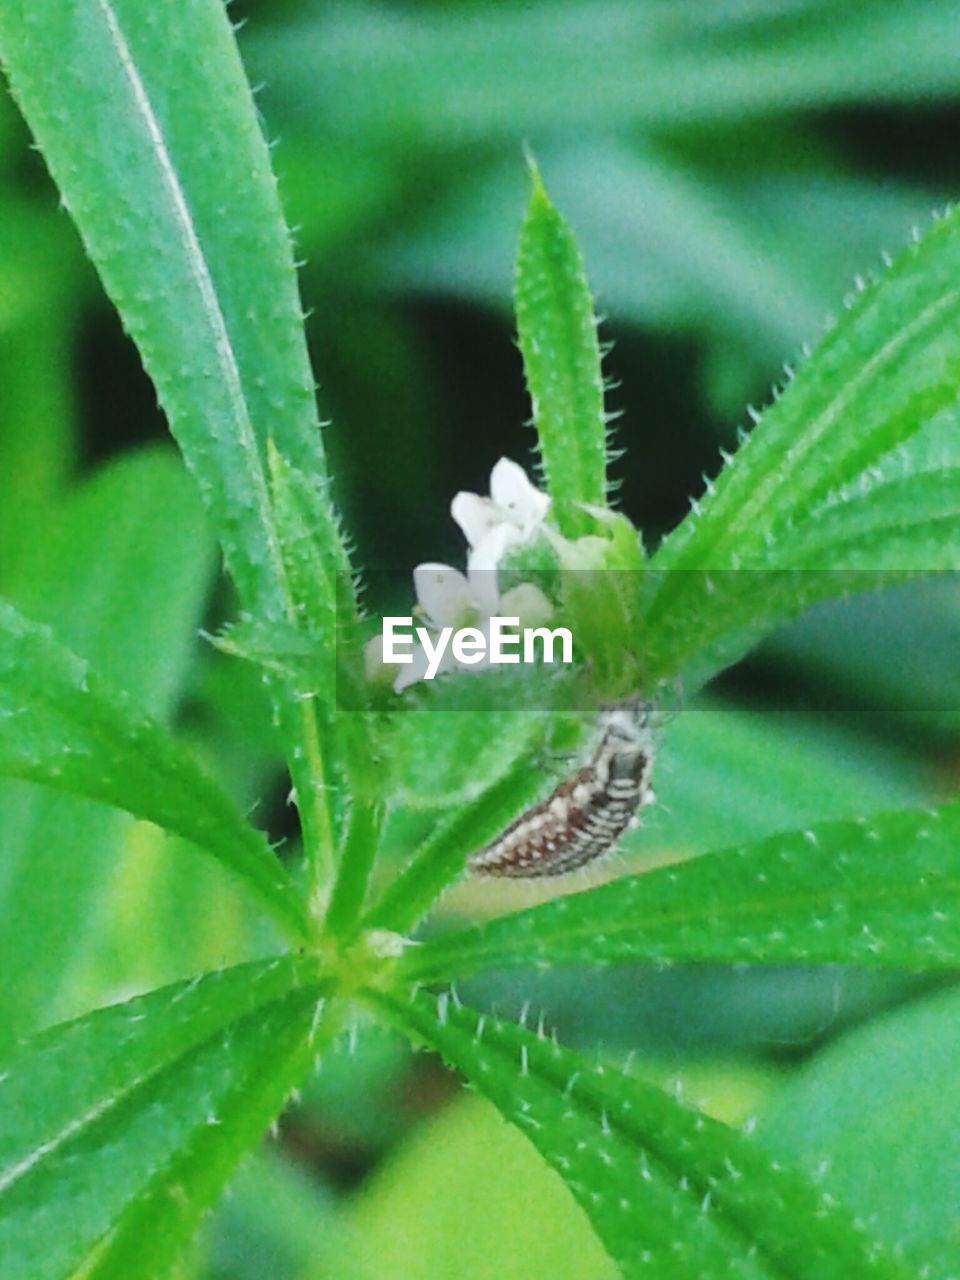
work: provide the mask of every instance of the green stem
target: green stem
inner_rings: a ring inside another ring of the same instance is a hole
[[[385,807],[382,803],[358,801],[353,809],[338,876],[327,913],[326,924],[329,931],[338,936],[344,936],[356,922],[363,907],[385,813]]]

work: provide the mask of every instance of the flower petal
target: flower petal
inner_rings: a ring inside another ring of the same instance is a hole
[[[423,646],[418,644],[414,647],[412,655],[413,660],[411,664],[402,667],[393,684],[394,691],[398,693],[425,678],[430,665],[430,661]],[[457,668],[457,664],[452,647],[448,645],[441,656],[434,672],[434,677]],[[431,638],[435,645],[438,638],[435,633]]]
[[[491,665],[490,656],[490,624],[488,620],[477,628],[485,638],[485,649],[479,662],[466,662],[453,657],[452,645],[446,652],[453,658],[452,665],[458,672],[469,674],[476,674],[490,669]]]
[[[412,662],[399,667],[398,673],[393,682],[393,688],[396,693],[400,693],[407,688],[423,679],[427,671],[429,664],[425,651],[422,646],[415,646],[412,653]]]
[[[459,570],[440,563],[427,562],[417,566],[413,572],[414,585],[419,605],[430,627],[437,629],[447,626],[459,627],[467,624],[472,616],[474,604],[470,585],[467,579]]]
[[[523,532],[527,537],[545,516],[550,504],[550,497],[535,487],[522,467],[505,456],[498,461],[491,472],[490,489],[493,503],[502,510],[505,516]]]
[[[489,584],[476,574],[492,580],[494,584],[494,595],[496,595],[496,571],[507,550],[522,540],[521,532],[510,524],[498,524],[488,532],[468,554],[467,573],[471,585],[476,596],[478,582],[483,588],[484,599],[489,599]]]
[[[459,491],[451,503],[451,515],[464,534],[470,547],[476,547],[484,535],[503,520],[503,516],[489,499],[467,491]]]

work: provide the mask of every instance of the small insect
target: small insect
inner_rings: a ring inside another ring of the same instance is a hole
[[[589,758],[544,800],[524,811],[494,840],[469,857],[468,867],[477,874],[517,878],[548,877],[570,872],[606,854],[635,819],[639,809],[655,798],[649,786],[654,754],[649,726],[650,704],[635,698],[603,707],[598,717],[598,738]]]

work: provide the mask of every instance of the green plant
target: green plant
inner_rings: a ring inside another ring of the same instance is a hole
[[[175,984],[49,1028],[10,1050],[0,1071],[0,1246],[10,1277],[165,1275],[237,1165],[358,1008],[440,1053],[522,1130],[567,1184],[624,1276],[906,1276],[924,1262],[925,1237],[909,1241],[908,1258],[872,1237],[846,1208],[750,1137],[689,1109],[628,1072],[614,1074],[531,1029],[463,1007],[449,984],[483,969],[569,960],[842,964],[949,972],[960,962],[960,926],[943,904],[956,891],[960,806],[894,811],[755,841],[410,944],[412,935],[476,848],[531,798],[537,781],[528,759],[543,735],[539,717],[522,710],[505,717],[478,781],[468,731],[452,751],[448,712],[457,708],[462,681],[435,687],[406,713],[363,678],[363,623],[325,469],[289,242],[250,96],[225,16],[215,0],[191,0],[174,22],[134,0],[67,7],[50,0],[17,0],[0,15],[0,48],[12,87],[106,287],[138,346],[220,542],[243,618],[222,642],[262,670],[287,763],[302,831],[302,862],[291,872],[180,742],[43,627],[6,604],[0,612],[0,765],[4,773],[118,807],[194,844],[244,884],[282,931],[289,949]],[[595,697],[624,696],[641,673],[648,690],[677,677],[692,690],[786,618],[824,597],[955,565],[960,549],[955,402],[960,381],[960,221],[947,215],[864,288],[727,464],[705,499],[649,559],[626,520],[605,507],[606,428],[592,303],[574,240],[536,176],[518,258],[517,319],[552,510],[566,613],[584,643]],[[373,876],[385,809],[398,782],[390,763],[445,754],[446,813],[385,887]],[[23,958],[37,946],[26,930],[10,945]],[[344,687],[365,709],[339,710]]]

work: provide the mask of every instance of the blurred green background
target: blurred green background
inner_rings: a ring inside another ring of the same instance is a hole
[[[490,467],[504,453],[527,463],[532,436],[511,319],[512,257],[526,198],[525,144],[579,239],[598,301],[622,457],[613,467],[623,507],[655,546],[750,419],[854,286],[960,191],[960,11],[953,0],[658,0],[470,5],[454,0],[383,3],[257,0],[231,7],[302,262],[301,283],[334,483],[362,568],[406,569],[422,559],[464,559],[447,504],[460,487],[484,492]],[[0,121],[0,589],[168,719],[276,837],[292,834],[272,731],[255,678],[196,639],[232,608],[190,484],[180,472],[152,391],[11,104],[1,101]],[[560,1185],[483,1105],[463,1101],[442,1069],[360,1026],[305,1091],[261,1157],[247,1167],[183,1274],[239,1280],[260,1276],[608,1276],[607,1264]],[[944,581],[824,608],[779,635],[668,727],[658,771],[659,806],[615,871],[822,819],[941,798],[956,788],[960,592]],[[226,876],[157,832],[85,803],[5,782],[0,790],[0,1041],[132,990],[269,949],[277,941]],[[639,1069],[655,1080],[680,1078],[719,1115],[735,1120],[768,1104],[799,1065],[855,1023],[915,998],[917,979],[833,972],[628,971],[503,974],[463,993],[507,1011],[545,1008],[564,1040],[618,1057],[635,1049]],[[494,901],[489,886],[450,897],[447,913],[487,911],[534,899],[527,889]],[[398,850],[437,816],[428,806],[392,828]]]

